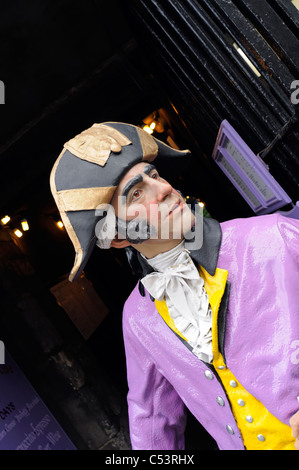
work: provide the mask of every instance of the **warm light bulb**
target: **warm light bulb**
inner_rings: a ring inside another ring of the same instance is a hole
[[[14,232],[15,235],[19,238],[21,238],[23,235],[23,233],[18,229],[17,228]]]
[[[29,225],[26,219],[23,219],[21,222],[22,227],[23,231],[28,231],[29,229]]]
[[[64,226],[62,222],[63,221],[57,221],[57,225],[59,228],[63,228]]]
[[[153,129],[152,129],[147,125],[146,124],[143,128],[143,130],[149,134],[152,134],[153,133]]]
[[[7,224],[10,220],[11,220],[9,216],[7,215],[5,216],[1,219],[2,226],[3,225]]]
[[[151,130],[154,130],[156,126],[156,123],[154,121],[149,125],[151,126],[149,126]]]

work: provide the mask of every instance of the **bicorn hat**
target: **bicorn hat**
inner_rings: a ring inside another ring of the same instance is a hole
[[[51,172],[50,181],[51,190],[66,230],[74,246],[76,254],[73,268],[69,277],[70,282],[77,279],[87,262],[97,242],[95,231],[96,225],[100,218],[96,216],[96,208],[101,204],[109,204],[120,181],[130,168],[139,163],[175,157],[182,157],[188,154],[189,150],[176,150],[160,141],[140,128],[129,124],[114,122],[106,122],[99,124],[95,124],[67,142],[55,163]]]

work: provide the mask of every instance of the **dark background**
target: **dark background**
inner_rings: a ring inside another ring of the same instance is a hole
[[[50,288],[67,277],[74,259],[73,248],[64,230],[59,230],[55,224],[59,216],[50,192],[49,183],[50,171],[65,142],[96,122],[115,120],[142,126],[146,117],[155,112],[164,119],[165,130],[154,135],[164,141],[170,135],[179,147],[192,149],[192,156],[181,168],[171,167],[167,172],[167,179],[185,195],[191,195],[203,201],[209,214],[220,221],[255,215],[247,204],[219,169],[211,157],[221,120],[228,119],[256,154],[267,147],[293,117],[292,124],[272,151],[264,156],[271,172],[295,202],[299,199],[298,126],[295,107],[290,100],[290,83],[299,78],[298,37],[298,11],[290,1],[177,1],[62,0],[58,2],[46,0],[2,0],[0,8],[0,78],[5,84],[5,103],[0,108],[0,216],[11,216],[10,226],[0,228],[0,286],[1,298],[0,337],[55,415],[79,448],[129,448],[126,409],[127,389],[121,327],[122,305],[137,281],[130,271],[124,253],[115,250],[103,251],[96,248],[85,269],[85,275],[109,310],[109,314],[88,340],[84,339],[50,292]],[[213,441],[189,416],[188,448],[216,448]],[[244,50],[262,75],[258,78],[240,57],[233,46],[234,41]],[[12,234],[24,217],[28,220],[31,229],[19,240]],[[71,369],[59,360],[62,351],[71,362]]]

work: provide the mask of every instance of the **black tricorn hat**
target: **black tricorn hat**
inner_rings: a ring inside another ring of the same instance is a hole
[[[187,150],[176,150],[160,141],[140,128],[129,124],[114,122],[106,122],[99,124],[95,124],[91,127],[67,142],[55,163],[51,172],[50,181],[51,190],[66,230],[74,246],[76,254],[73,268],[69,277],[70,282],[76,280],[86,264],[97,241],[95,229],[100,216],[96,216],[95,211],[100,204],[109,204],[119,183],[128,170],[138,163],[176,157],[183,157],[191,152]]]

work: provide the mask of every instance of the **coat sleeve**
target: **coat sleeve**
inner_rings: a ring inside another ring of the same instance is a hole
[[[184,450],[184,434],[186,422],[185,409],[183,402],[172,386],[159,370],[143,344],[135,335],[128,324],[123,329],[127,364],[128,396],[128,405],[129,421],[131,444],[133,450]]]

